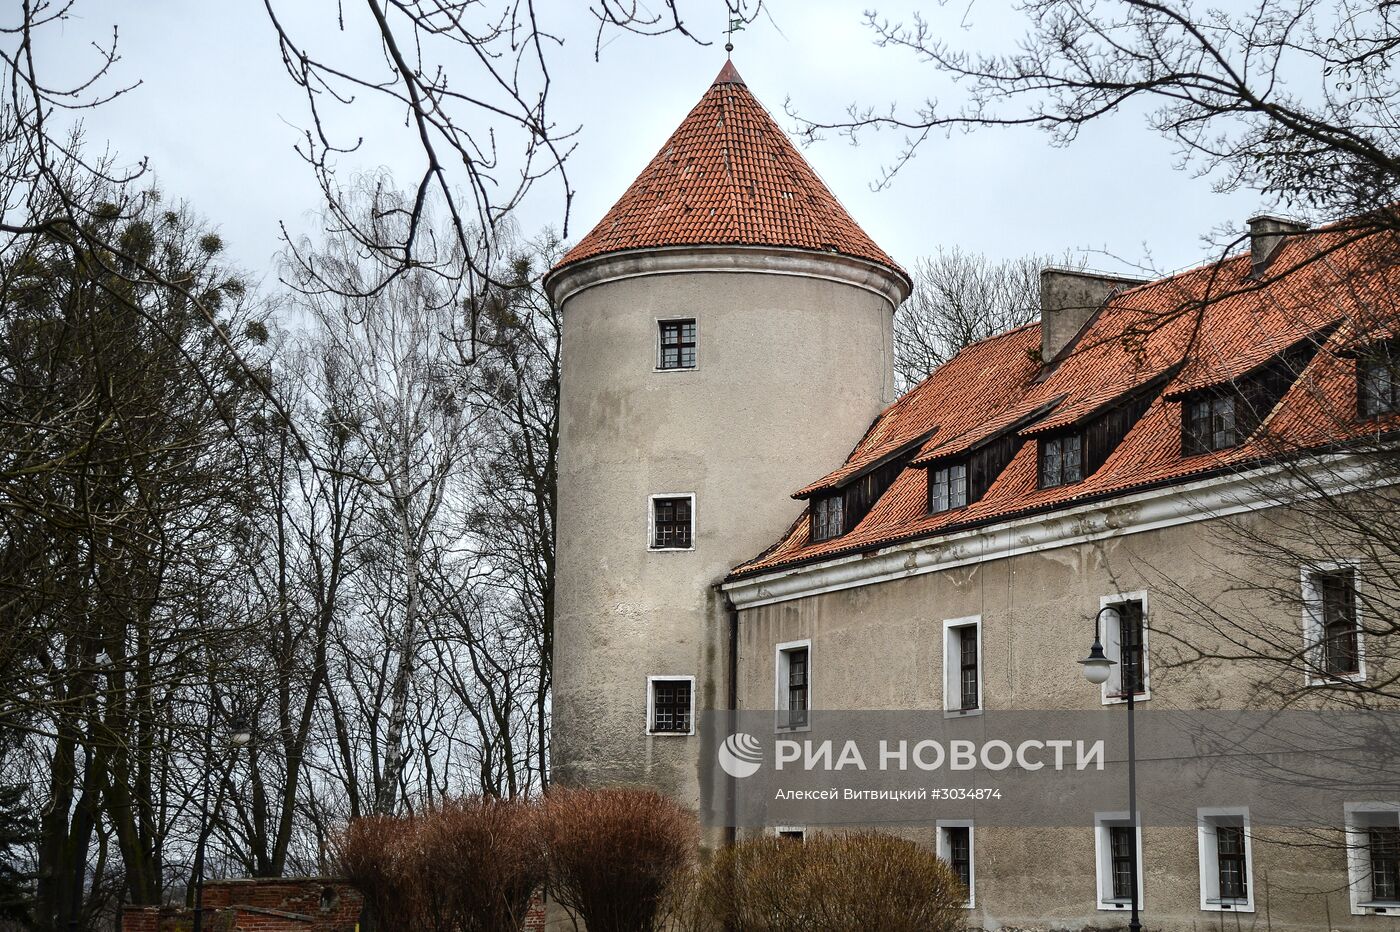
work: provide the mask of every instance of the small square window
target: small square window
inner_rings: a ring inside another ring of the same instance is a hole
[[[780,839],[801,842],[805,842],[805,828],[789,826],[779,826],[775,828],[775,836]]]
[[[1184,443],[1184,455],[1193,455],[1225,449],[1235,446],[1240,440],[1237,424],[1237,396],[1232,393],[1215,393],[1197,396],[1183,403],[1186,417]]]
[[[660,496],[652,498],[652,531],[651,550],[684,550],[693,547],[693,521],[694,513],[692,496],[677,496],[671,497]]]
[[[658,368],[663,370],[692,368],[696,367],[697,349],[697,328],[695,319],[664,321],[659,322],[659,347]]]
[[[692,680],[688,678],[666,678],[652,677],[649,681],[651,691],[649,733],[656,734],[691,734],[693,730],[693,697]]]
[[[960,462],[931,469],[929,483],[929,509],[932,514],[964,507],[967,503],[967,463]]]
[[[1040,440],[1039,475],[1039,488],[1050,488],[1077,483],[1083,479],[1082,442],[1081,435],[1076,432],[1047,438]]]

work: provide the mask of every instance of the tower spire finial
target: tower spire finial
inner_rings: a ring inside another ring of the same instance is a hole
[[[738,31],[742,31],[745,27],[743,17],[737,18],[731,17],[726,31],[727,35],[727,39],[725,47],[727,58],[732,60],[732,53],[734,49],[733,40],[733,34]]]

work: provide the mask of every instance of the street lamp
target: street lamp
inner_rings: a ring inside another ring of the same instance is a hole
[[[192,932],[202,932],[205,852],[207,840],[211,830],[209,800],[208,771],[206,769],[201,814],[201,826],[198,838],[193,869],[195,892]],[[231,779],[232,768],[237,751],[251,746],[254,740],[254,733],[247,721],[237,717],[231,722],[226,744],[227,762],[221,777],[213,808],[217,812],[221,805],[225,786]]]
[[[1124,684],[1127,707],[1128,778],[1128,806],[1130,823],[1134,831],[1130,851],[1130,901],[1131,905],[1130,932],[1140,932],[1138,878],[1139,874],[1138,853],[1138,836],[1139,830],[1136,801],[1136,767],[1134,713],[1134,696],[1138,685],[1135,681]],[[1118,618],[1118,610],[1113,606],[1104,606],[1096,615],[1094,640],[1088,656],[1079,662],[1084,676],[1091,684],[1102,685],[1108,681],[1115,662],[1104,654],[1100,634],[1100,622],[1107,612]]]

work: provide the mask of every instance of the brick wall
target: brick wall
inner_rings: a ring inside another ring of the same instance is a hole
[[[210,880],[204,887],[204,927],[205,932],[357,932],[363,902],[360,893],[346,882],[332,879],[264,879]],[[192,926],[192,911],[175,907],[126,906],[123,911],[121,932],[189,932]],[[531,901],[523,932],[541,932],[545,929],[546,909],[543,895],[537,894]]]
[[[524,932],[542,932],[546,927],[546,906],[542,894],[537,892],[530,903],[524,926]]]
[[[292,879],[209,880],[204,887],[204,929],[210,932],[357,932],[363,899],[357,889],[343,881],[324,878]],[[122,932],[187,932],[192,926],[192,912],[181,908],[127,906],[123,911]]]

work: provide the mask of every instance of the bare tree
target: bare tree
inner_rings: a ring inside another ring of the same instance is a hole
[[[473,402],[479,411],[480,441],[473,456],[473,505],[469,520],[491,569],[487,582],[496,617],[507,624],[496,637],[534,672],[525,685],[532,722],[522,751],[535,757],[533,763],[519,762],[534,777],[521,786],[515,768],[507,768],[507,791],[514,793],[545,786],[548,772],[548,709],[553,641],[555,541],[557,504],[558,412],[561,332],[559,314],[541,287],[542,277],[563,252],[557,238],[548,234],[519,250],[511,259],[509,273],[482,320],[491,349],[473,383]]]
[[[366,481],[378,500],[377,518],[382,524],[384,550],[393,554],[380,598],[398,614],[388,651],[393,668],[388,688],[388,718],[381,741],[382,763],[376,775],[374,812],[392,813],[396,808],[404,764],[410,681],[421,643],[425,611],[423,577],[429,566],[465,545],[450,527],[455,489],[473,435],[464,376],[453,350],[458,305],[452,292],[426,271],[393,276],[384,287],[365,287],[385,271],[378,253],[363,253],[354,234],[341,227],[305,262],[306,250],[299,251],[300,269],[315,267],[316,279],[302,279],[302,300],[354,390],[341,400],[344,424],[365,446]],[[364,190],[355,218],[369,228],[398,227],[414,221],[398,197],[380,184]],[[315,286],[329,281],[337,286],[330,293]],[[454,261],[464,269],[470,262],[460,253]],[[402,233],[375,234],[389,239]]]
[[[1400,22],[1390,4],[1373,0],[1264,0],[1235,12],[1153,0],[1116,0],[1107,4],[1076,0],[1029,0],[1018,5],[1028,29],[1012,54],[979,53],[954,47],[919,13],[908,26],[869,11],[865,18],[880,45],[912,54],[958,81],[966,94],[951,105],[929,98],[911,107],[852,106],[845,120],[807,123],[809,133],[832,129],[851,134],[876,126],[906,130],[906,143],[885,178],[905,166],[932,133],[957,127],[1024,126],[1045,130],[1056,143],[1070,143],[1088,122],[1111,118],[1134,105],[1148,109],[1150,127],[1175,142],[1183,163],[1212,178],[1219,189],[1256,189],[1288,211],[1330,219],[1352,217],[1369,228],[1395,226],[1393,204],[1400,180],[1400,129],[1396,121],[1394,57],[1400,48]]]
[[[365,296],[411,270],[431,275],[467,307],[480,307],[505,251],[499,241],[502,221],[542,182],[555,183],[562,235],[568,236],[568,213],[573,194],[565,169],[578,127],[556,122],[549,105],[554,78],[550,60],[567,35],[533,4],[474,0],[368,0],[361,6],[328,6],[299,30],[287,16],[293,4],[264,0],[290,78],[304,92],[309,122],[299,152],[314,171],[329,210],[343,235],[378,257],[378,273],[355,284]],[[362,145],[362,122],[347,130],[339,124],[350,107],[363,108],[366,97],[396,110],[420,152],[421,169],[394,225],[369,221],[353,207],[354,185],[345,186],[337,176],[337,161]],[[596,24],[595,54],[599,54],[608,33],[626,32],[647,36],[674,34],[708,45],[688,24],[686,0],[662,0],[655,8],[629,0],[596,0],[588,7]],[[344,52],[359,43],[341,38],[330,48],[317,44],[331,25],[343,37],[367,39],[382,50],[382,60],[372,72]],[[762,0],[725,0],[725,8],[736,23],[750,22],[759,12]],[[313,280],[320,275],[314,264],[305,263],[302,273]],[[471,360],[476,347],[468,341],[458,347]],[[326,288],[347,287],[344,282],[320,280]],[[434,205],[442,223],[429,222]]]
[[[0,368],[5,388],[0,418],[0,469],[8,476],[0,503],[0,599],[5,621],[4,681],[0,681],[0,719],[26,733],[29,765],[41,782],[35,920],[40,928],[61,928],[102,907],[117,876],[132,902],[160,903],[167,885],[165,848],[182,837],[189,800],[188,767],[205,715],[189,683],[200,681],[208,656],[230,656],[250,621],[231,602],[229,549],[253,501],[242,445],[256,390],[224,353],[224,341],[182,294],[193,291],[205,308],[220,307],[219,326],[234,337],[246,359],[256,357],[265,325],[240,278],[221,261],[221,240],[183,210],[169,209],[150,191],[135,218],[114,218],[93,240],[119,242],[124,252],[184,285],[181,292],[138,282],[119,256],[92,257],[79,243],[39,237],[0,270]]]
[[[908,391],[964,347],[972,343],[1040,319],[1040,270],[1048,264],[1081,269],[1084,262],[1070,252],[1059,258],[1031,256],[997,262],[955,247],[918,259],[910,272],[914,286],[909,298],[896,311],[894,324],[895,372],[900,392]]]

